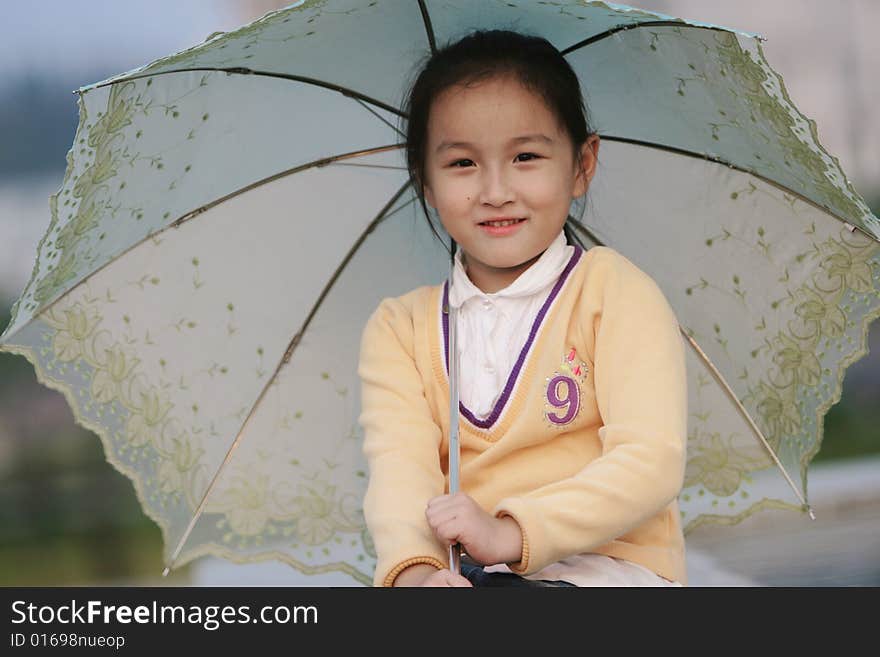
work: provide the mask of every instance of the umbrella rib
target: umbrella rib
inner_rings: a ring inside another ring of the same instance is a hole
[[[790,477],[774,451],[748,412],[734,393],[722,375],[692,337],[685,332],[683,328],[679,325],[680,330],[711,371],[731,399],[735,404],[752,429],[766,449],[803,506],[808,510],[811,519],[815,520],[816,518],[811,507],[806,501]]]
[[[267,381],[242,424],[223,461],[217,469],[179,542],[163,572],[163,577],[169,573],[183,546],[194,528],[204,509],[210,495],[219,479],[220,475],[231,460],[233,454],[239,444],[248,423],[283,366],[288,363],[295,349],[324,299],[344,269],[366,239],[380,223],[410,203],[410,201],[391,213],[387,212],[411,185],[408,179],[367,226],[353,245],[325,286],[299,331],[294,335],[271,377]]]
[[[405,138],[404,133],[391,123],[384,117],[379,114],[371,107],[359,98],[355,100],[360,104],[366,109],[373,114],[380,120],[396,132],[400,136]]]
[[[765,448],[802,505],[809,513],[812,520],[816,519],[812,508],[806,501],[790,477],[785,468],[757,425],[731,388],[723,376],[693,338],[679,325],[679,330],[699,356],[709,368],[727,395],[733,402]],[[599,246],[607,246],[592,233],[578,222],[574,221],[572,225],[579,231],[584,233]]]
[[[619,25],[576,43],[564,49],[559,49],[563,56],[567,55],[591,44],[609,37],[619,32],[638,28],[649,27],[664,27],[668,26],[679,27],[686,27],[696,29],[704,29],[729,33],[732,31],[722,27],[699,25],[695,25],[679,19],[680,20],[667,20],[647,21],[639,23]],[[766,40],[758,34],[753,37],[763,40]]]
[[[77,288],[117,260],[122,257],[148,240],[153,239],[172,228],[176,228],[212,208],[230,199],[256,188],[282,178],[310,168],[318,168],[339,162],[343,160],[402,148],[405,144],[395,144],[341,154],[315,160],[257,181],[188,212],[180,217],[131,245],[83,278],[70,288],[64,291],[56,298],[33,313],[34,317],[50,310],[73,290]],[[27,324],[25,323],[13,333],[4,337],[2,344],[7,343]],[[401,170],[399,167],[387,167]]]
[[[850,233],[856,230],[880,244],[880,239],[859,226],[850,223],[831,209],[823,206],[802,194],[756,172],[735,164],[716,156],[649,141],[610,135],[599,135],[602,140],[625,143],[653,148],[699,159],[711,161],[752,176],[784,192],[792,195],[804,202],[840,221]]]
[[[232,74],[251,75],[267,77],[272,77],[301,82],[340,92],[342,95],[362,100],[400,116],[406,116],[401,110],[364,94],[349,88],[321,80],[304,76],[267,71],[261,71],[243,67],[194,67],[188,68],[174,69],[128,76],[112,80],[89,87],[82,88],[77,92],[85,92],[90,90],[143,78],[156,77],[161,75],[199,71],[205,71],[224,72]]]
[[[419,0],[419,5],[432,56],[436,54],[436,46],[435,37],[429,13],[424,0]]]
[[[372,165],[368,164],[356,163],[335,162],[330,164],[333,166],[341,166],[358,167],[380,169],[387,169],[400,171],[404,171],[408,170],[404,167],[397,167],[389,165]]]

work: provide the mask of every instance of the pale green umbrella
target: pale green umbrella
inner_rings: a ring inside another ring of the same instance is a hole
[[[277,558],[310,575],[340,571],[368,584],[376,559],[360,506],[367,479],[360,443],[357,359],[362,326],[381,299],[445,280],[450,260],[424,222],[407,177],[397,109],[418,57],[474,28],[513,28],[544,36],[559,48],[578,72],[603,143],[581,241],[614,247],[657,281],[675,311],[686,339],[689,386],[689,461],[680,503],[686,532],[704,523],[734,523],[765,507],[805,509],[807,465],[820,447],[823,415],[839,397],[845,368],[864,353],[869,322],[880,314],[880,224],[818,141],[815,126],[796,109],[754,35],[605,3],[420,2],[331,0],[299,3],[152,64],[79,90],[80,120],[62,187],[51,199],[51,222],[40,244],[34,269],[0,341],[3,350],[26,355],[42,383],[64,393],[78,422],[100,436],[109,462],[131,478],[145,512],[161,526],[169,568],[210,553],[241,562]]]

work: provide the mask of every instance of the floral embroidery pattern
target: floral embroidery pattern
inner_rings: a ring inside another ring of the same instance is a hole
[[[126,315],[121,336],[105,326],[102,303],[117,303],[109,292],[104,299],[89,293],[87,284],[81,293],[70,295],[41,315],[40,349],[20,352],[35,360],[41,380],[67,393],[72,384],[62,381],[75,371],[77,379],[67,399],[78,421],[100,435],[109,460],[134,480],[142,507],[161,525],[168,548],[169,535],[181,528],[170,526],[164,515],[185,519],[193,515],[216,468],[207,464],[208,442],[219,439],[212,420],[198,421],[198,404],[186,409],[178,402],[191,385],[181,378],[173,395],[171,381],[151,381],[144,370],[137,338],[128,337],[133,319]],[[290,470],[272,468],[272,457],[258,455],[257,461],[223,471],[196,527],[214,525],[217,541],[186,554],[183,563],[204,553],[223,554],[234,560],[243,552],[252,552],[280,540],[288,542],[294,554],[302,553],[302,562],[288,554],[285,559],[304,573],[343,571],[367,585],[370,581],[370,562],[377,557],[363,517],[359,481],[346,481],[344,487],[334,482],[336,468],[343,463],[343,449],[358,445],[358,433],[353,429],[332,449],[337,458],[318,461],[315,465],[293,462],[300,482],[291,491]],[[343,401],[348,395],[348,386],[341,386],[328,371],[320,372],[318,379]],[[360,568],[333,559],[340,546],[359,551]],[[304,412],[299,411],[284,418],[277,430],[295,432]],[[197,323],[184,321],[165,329],[178,335],[181,325],[195,331]],[[226,365],[204,371],[203,377],[223,376]],[[257,375],[259,379],[264,349],[256,348]],[[154,344],[147,330],[145,344]],[[238,424],[243,420],[244,412],[237,412]],[[162,330],[156,327],[152,334],[158,337]],[[222,307],[221,316],[228,312],[228,306]],[[193,421],[183,419],[191,414]]]
[[[796,468],[804,486],[808,464],[821,444],[820,419],[840,393],[844,367],[834,371],[825,363],[829,356],[836,360],[853,340],[849,333],[861,334],[861,344],[844,363],[852,362],[865,348],[868,321],[880,313],[880,245],[869,238],[841,227],[836,236],[812,243],[812,248],[794,257],[795,263],[807,267],[811,274],[805,283],[787,290],[786,297],[773,307],[790,317],[774,335],[766,335],[766,320],[754,328],[758,343],[751,352],[751,359],[766,358],[771,365],[761,377],[751,377],[747,366],[739,378],[747,385],[740,399],[772,448],[786,466]],[[721,434],[713,428],[719,421],[716,411],[703,408],[702,389],[715,384],[700,372],[688,372],[698,380],[697,404],[691,405],[687,468],[682,497],[684,504],[701,501],[716,513],[696,515],[682,511],[686,533],[707,522],[732,523],[743,519],[764,506],[747,491],[756,472],[768,471],[781,479],[769,454],[747,427],[739,434]],[[861,323],[851,319],[855,309],[864,307]],[[779,509],[792,505],[771,500]],[[779,281],[789,283],[787,276]]]

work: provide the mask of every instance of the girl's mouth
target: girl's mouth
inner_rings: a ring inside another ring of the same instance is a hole
[[[495,236],[504,236],[517,232],[526,219],[522,218],[511,222],[482,223],[478,226],[489,234]]]

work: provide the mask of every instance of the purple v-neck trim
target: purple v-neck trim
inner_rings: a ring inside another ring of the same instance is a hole
[[[570,273],[581,257],[583,250],[580,246],[574,244],[574,252],[534,320],[528,337],[511,372],[508,377],[503,393],[497,401],[490,415],[484,420],[477,418],[460,400],[459,405],[460,411],[471,424],[482,429],[490,429],[499,417],[512,393],[522,367],[549,308],[567,279]],[[448,347],[449,315],[442,312],[448,301],[448,280],[444,282],[441,309],[443,329],[444,353],[444,363],[448,382],[449,366],[449,351]]]

